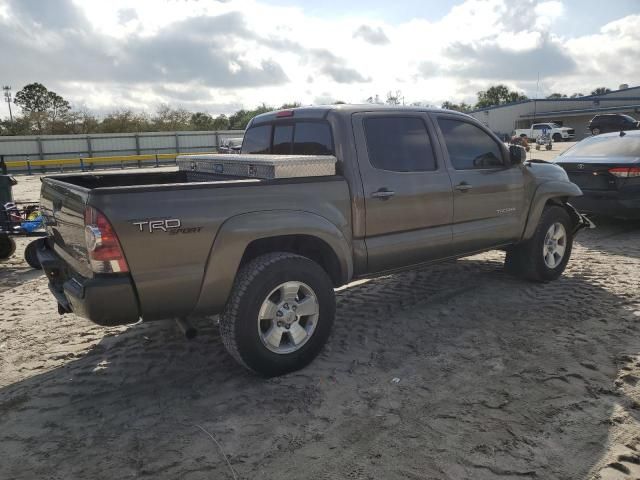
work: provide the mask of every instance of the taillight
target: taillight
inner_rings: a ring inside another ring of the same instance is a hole
[[[128,272],[129,269],[117,236],[110,223],[103,213],[93,207],[87,206],[85,210],[85,241],[92,270],[97,273],[105,273]]]
[[[276,113],[276,117],[279,118],[293,117],[294,115],[294,111],[292,110],[281,110],[283,111],[279,111]]]
[[[624,178],[631,178],[640,177],[640,167],[634,167],[618,167],[612,168],[608,170],[611,174],[617,177]]]

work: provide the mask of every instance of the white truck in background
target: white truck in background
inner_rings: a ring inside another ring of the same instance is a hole
[[[550,136],[552,140],[556,142],[563,141],[569,141],[575,139],[575,129],[567,127],[562,127],[555,123],[551,122],[546,123],[537,123],[526,129],[516,129],[514,135],[517,137],[526,137],[531,140],[535,140],[540,136],[546,134]]]

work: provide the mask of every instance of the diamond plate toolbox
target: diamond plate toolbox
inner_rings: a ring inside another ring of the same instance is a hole
[[[248,177],[266,179],[288,178],[336,175],[336,156],[275,155],[225,154],[201,154],[199,155],[179,155],[176,160],[180,170],[203,174],[211,174],[238,177]]]

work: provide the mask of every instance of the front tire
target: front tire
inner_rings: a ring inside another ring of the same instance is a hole
[[[555,134],[554,134],[552,138],[554,142],[560,142],[562,141],[562,137],[561,134],[557,133]]]
[[[568,213],[563,207],[553,205],[545,208],[534,234],[529,240],[509,248],[505,260],[505,270],[510,274],[533,281],[543,282],[557,279],[564,271],[571,255],[573,239],[573,226]]]
[[[601,130],[598,128],[593,128],[591,131],[592,135],[597,135],[601,133]]]
[[[268,377],[280,375],[303,368],[317,356],[329,337],[335,316],[335,297],[331,280],[327,274],[317,263],[303,256],[284,252],[277,252],[260,256],[243,266],[238,272],[231,295],[223,312],[220,316],[220,327],[222,339],[227,350],[241,365],[254,372]]]
[[[15,242],[12,238],[5,234],[0,234],[0,260],[4,260],[10,258],[16,250],[16,246]]]

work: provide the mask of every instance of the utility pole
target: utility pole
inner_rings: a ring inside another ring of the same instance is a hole
[[[13,124],[13,120],[11,106],[12,97],[11,92],[11,86],[3,86],[2,88],[4,92],[5,101],[9,104],[8,105],[10,116],[10,120]]]

